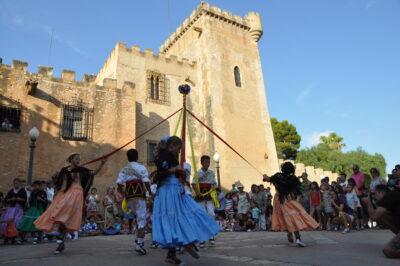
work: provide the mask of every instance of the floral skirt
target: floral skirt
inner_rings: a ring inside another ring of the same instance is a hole
[[[48,208],[34,223],[37,229],[46,232],[50,232],[54,231],[59,224],[63,224],[65,226],[66,230],[70,232],[79,231],[82,222],[83,206],[83,191],[81,186],[77,183],[73,183],[69,189],[65,192],[61,191],[58,192],[50,206]]]
[[[285,231],[292,232],[318,229],[319,225],[304,209],[298,201],[292,200],[286,200],[282,203],[280,202],[278,193],[276,193],[274,197],[273,213],[272,218],[272,231]]]
[[[192,197],[187,194],[177,178],[173,175],[166,178],[160,187],[159,185],[154,201],[152,221],[152,239],[164,248],[168,248],[185,245],[192,243],[206,241],[217,234],[220,230],[220,226],[204,210]]]

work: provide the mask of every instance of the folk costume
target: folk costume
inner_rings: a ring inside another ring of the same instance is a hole
[[[133,213],[136,217],[137,231],[137,236],[135,242],[136,246],[135,249],[140,255],[144,255],[147,253],[144,247],[144,240],[147,215],[147,209],[146,200],[148,193],[147,193],[146,183],[150,183],[149,175],[146,167],[141,164],[137,162],[132,161],[127,164],[120,172],[117,179],[117,184],[121,185],[125,185],[125,198],[127,202],[127,209]]]
[[[200,205],[196,203],[192,197],[187,193],[185,193],[184,185],[177,177],[178,172],[172,173],[168,170],[179,165],[178,159],[169,151],[164,151],[158,157],[156,162],[158,179],[158,186],[154,201],[152,234],[153,240],[165,248],[169,248],[169,252],[174,253],[175,247],[184,246],[188,246],[198,242],[202,242],[208,240],[219,232],[220,228],[213,218],[206,213]]]
[[[84,200],[93,182],[94,174],[92,170],[79,166],[68,166],[61,169],[57,176],[55,184],[56,190],[57,192],[52,202],[47,209],[34,223],[34,224],[38,230],[48,233],[58,231],[60,232],[57,242],[58,246],[54,254],[60,254],[65,249],[64,241],[67,232],[79,232],[82,221]]]
[[[198,181],[199,192],[201,192],[196,195],[196,199],[198,202],[211,217],[215,217],[215,204],[214,202],[211,194],[212,194],[217,184],[216,182],[215,175],[213,171],[209,169],[205,170],[202,168],[198,170],[197,175],[198,180],[194,179],[192,185],[196,187]]]
[[[275,187],[277,192],[274,197],[272,221],[272,230],[277,231],[286,231],[290,233],[306,230],[312,230],[318,228],[319,224],[307,213],[298,201],[296,201],[297,196],[301,194],[300,187],[301,183],[297,177],[292,174],[278,173],[270,177],[270,181]]]
[[[41,236],[41,231],[39,234],[39,230],[35,227],[34,222],[38,217],[42,215],[46,208],[48,203],[47,196],[46,192],[42,190],[38,189],[34,189],[36,190],[33,190],[30,196],[29,204],[29,208],[24,215],[18,227],[18,230],[22,232],[31,232],[32,234],[37,233]],[[34,237],[34,241],[36,244],[37,238],[38,237]]]
[[[0,234],[3,235],[6,242],[8,241],[8,238],[15,239],[16,236],[7,236],[7,232],[13,229],[12,231],[16,231],[16,229],[19,225],[23,216],[23,208],[25,207],[27,200],[27,194],[25,189],[21,187],[21,188],[17,189],[13,188],[8,192],[4,200],[6,205],[6,211],[1,215],[0,222]]]

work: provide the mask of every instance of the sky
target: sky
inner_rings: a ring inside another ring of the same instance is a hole
[[[320,136],[335,132],[344,137],[347,151],[361,147],[371,153],[381,153],[386,159],[389,170],[400,161],[400,146],[398,142],[400,130],[400,0],[212,0],[208,3],[242,16],[253,10],[261,14],[264,33],[259,44],[270,114],[280,120],[287,120],[295,125],[302,138],[302,148],[317,144]],[[62,68],[76,71],[78,80],[86,73],[96,74],[115,45],[118,41],[158,51],[159,46],[183,21],[200,2],[193,0],[106,1],[102,0],[83,1],[77,0],[62,1],[48,0],[34,1],[12,0],[0,0],[0,56],[5,64],[11,64],[14,58],[29,62],[29,71],[36,72],[38,65],[49,65],[54,67],[55,76],[60,76]]]

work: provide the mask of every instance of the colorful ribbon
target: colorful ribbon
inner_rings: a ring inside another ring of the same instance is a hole
[[[113,155],[127,146],[138,139],[142,137],[160,125],[169,119],[182,110],[182,108],[180,108],[180,109],[176,111],[163,120],[158,123],[135,138],[122,146],[107,154],[88,162],[87,162],[82,165],[87,165],[107,158]]]

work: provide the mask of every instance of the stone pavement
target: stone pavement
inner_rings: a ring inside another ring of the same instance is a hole
[[[307,248],[301,248],[289,246],[286,241],[286,235],[282,233],[263,232],[223,233],[217,237],[216,247],[207,247],[201,251],[201,260],[196,260],[185,254],[180,256],[185,261],[186,265],[298,265],[375,265],[383,266],[388,265],[400,265],[400,260],[391,260],[384,257],[381,251],[382,247],[393,235],[388,231],[378,230],[365,230],[367,231],[354,232],[344,235],[338,232],[303,232],[303,239],[307,244]],[[105,236],[82,238],[74,242],[67,242],[67,248],[63,255],[51,255],[55,247],[54,242],[39,245],[7,246],[0,246],[0,265],[58,265],[66,266],[91,265],[167,265],[164,261],[166,252],[160,249],[150,250],[147,256],[137,256],[132,250],[133,236],[125,235],[118,236]],[[150,241],[146,241],[147,246]]]

